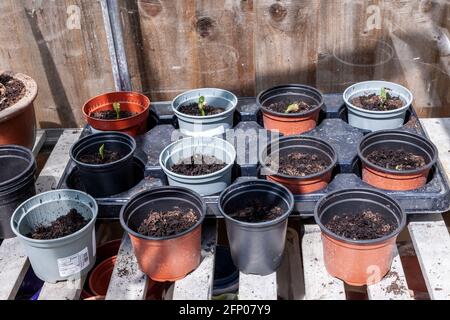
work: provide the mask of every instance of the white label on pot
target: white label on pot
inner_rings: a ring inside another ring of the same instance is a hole
[[[59,272],[61,277],[69,277],[79,273],[86,268],[89,264],[89,257],[88,248],[85,249],[78,253],[74,255],[69,257],[63,258],[57,260]]]

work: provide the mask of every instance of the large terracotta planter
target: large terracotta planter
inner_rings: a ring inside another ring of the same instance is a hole
[[[32,149],[35,143],[36,131],[36,120],[34,106],[34,101],[38,92],[37,84],[32,78],[24,74],[7,71],[3,72],[0,71],[1,74],[7,74],[14,78],[23,82],[25,86],[26,90],[25,96],[14,105],[4,110],[0,111],[0,145],[20,145]]]
[[[129,134],[134,137],[138,135],[143,134],[147,131],[147,124],[150,108],[150,99],[144,95],[134,92],[113,92],[100,95],[89,100],[83,107],[83,113],[88,123],[95,129],[101,131],[117,131]],[[102,111],[113,109],[113,103],[117,102],[120,103],[122,111],[129,111],[137,114],[134,116],[128,118],[116,120],[102,120],[91,117],[92,113]]]
[[[145,273],[153,280],[158,282],[175,281],[180,280],[199,266],[201,257],[201,242],[202,224],[206,214],[206,205],[203,199],[196,193],[188,189],[179,187],[159,187],[141,193],[132,198],[121,210],[120,219],[121,225],[130,236],[135,255],[141,270]],[[137,232],[140,225],[147,216],[150,210],[170,210],[174,207],[185,208],[191,208],[199,214],[199,220],[193,227],[179,234],[173,236],[156,238],[142,235]]]
[[[359,156],[362,162],[362,179],[367,183],[380,189],[396,191],[406,191],[418,189],[426,184],[431,168],[436,164],[438,155],[437,149],[432,142],[418,135],[403,131],[380,131],[367,135],[359,145],[358,152]],[[383,168],[368,161],[366,157],[377,148],[402,149],[424,157],[427,165],[419,169],[400,171]]]
[[[344,281],[348,284],[355,286],[371,285],[380,282],[390,270],[394,256],[397,236],[404,228],[406,224],[406,215],[395,201],[381,192],[368,189],[356,189],[352,190],[341,190],[325,196],[318,204],[315,211],[315,219],[322,232],[322,237],[325,266],[329,274]],[[331,232],[325,226],[334,215],[354,213],[369,209],[392,218],[397,222],[398,226],[394,232],[382,238],[371,240],[354,240],[345,238]]]
[[[305,194],[314,192],[326,188],[331,180],[333,170],[337,163],[337,154],[333,147],[321,139],[311,137],[297,136],[288,136],[272,142],[264,149],[260,155],[260,162],[262,166],[262,175],[267,175],[267,180],[279,183],[285,186],[294,194]],[[291,176],[277,172],[266,166],[267,158],[273,156],[281,156],[292,152],[313,153],[318,154],[329,160],[330,164],[324,171],[316,174],[303,177],[297,177]]]
[[[260,106],[263,114],[264,128],[268,130],[275,130],[286,136],[301,134],[310,131],[316,127],[319,119],[320,111],[324,104],[322,93],[310,86],[294,84],[277,86],[264,91],[258,95],[257,100],[258,105]],[[299,114],[287,114],[275,112],[268,109],[267,106],[273,103],[287,98],[290,99],[297,99],[316,106],[315,108],[307,112]]]

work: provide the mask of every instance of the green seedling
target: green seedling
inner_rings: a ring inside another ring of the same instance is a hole
[[[198,101],[198,107],[200,111],[201,115],[202,116],[206,116],[206,113],[204,107],[205,109],[206,104],[206,100],[204,96],[201,96]]]
[[[99,149],[99,155],[101,160],[103,161],[105,157],[105,146],[106,145],[102,144]]]
[[[113,108],[116,113],[117,119],[120,119],[120,114],[121,108],[120,103],[116,102],[117,103],[113,103]]]
[[[295,112],[293,113],[299,112],[300,108],[299,104],[297,103],[292,103],[294,104],[290,104],[287,108],[285,112],[286,114],[288,113]]]
[[[382,89],[381,87],[380,99],[381,97],[381,103],[382,101],[381,105],[384,106],[387,100],[390,99],[390,95],[388,91],[388,89],[387,89],[383,87]]]

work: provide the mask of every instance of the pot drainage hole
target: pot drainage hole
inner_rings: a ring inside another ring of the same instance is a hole
[[[141,224],[138,229],[139,233],[145,236],[156,237],[165,237],[179,234],[193,227],[199,220],[198,214],[192,209],[182,209],[178,207],[174,207],[172,210],[166,211],[151,211],[146,218]]]
[[[0,77],[0,111],[12,106],[25,96],[26,91],[25,86],[21,81],[17,80],[10,76],[3,73]]]
[[[259,201],[255,200],[248,203],[244,206],[238,209],[235,209],[229,216],[236,220],[243,221],[241,222],[258,223],[265,222],[274,220],[282,216],[285,211],[279,206],[273,205],[264,205]]]
[[[398,226],[397,222],[392,219],[387,219],[383,214],[369,210],[367,210],[359,214],[345,214],[335,215],[331,220],[326,223],[325,227],[336,235],[353,240],[373,240],[381,238],[390,234],[396,230]]]
[[[351,103],[355,106],[362,109],[372,111],[387,111],[399,109],[403,107],[404,103],[399,97],[393,96],[388,92],[388,90],[383,88],[380,95],[373,94],[360,96],[352,99]]]
[[[300,114],[308,112],[316,108],[318,106],[314,105],[310,105],[303,101],[295,100],[287,100],[289,99],[273,103],[265,107],[269,110],[277,113],[294,114]]]
[[[175,173],[186,176],[198,176],[210,174],[221,170],[226,167],[226,164],[222,161],[213,156],[201,155],[198,154],[191,157],[182,160],[178,163],[172,166],[170,170]]]
[[[368,155],[367,158],[368,161],[378,166],[388,169],[400,171],[418,169],[424,167],[426,164],[424,157],[402,150],[381,149],[379,150],[375,150]]]
[[[33,232],[27,235],[30,238],[37,240],[48,240],[62,238],[70,235],[84,228],[88,224],[90,220],[86,220],[76,209],[71,209],[68,214],[60,217],[47,226],[42,225],[38,226]]]
[[[266,165],[272,168],[278,167],[278,173],[284,174],[289,176],[298,177],[303,177],[319,173],[325,171],[330,164],[330,162],[322,158],[318,154],[306,153],[295,152],[279,157],[279,161],[274,158],[270,159]]]

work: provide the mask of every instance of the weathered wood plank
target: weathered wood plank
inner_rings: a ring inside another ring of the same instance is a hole
[[[106,300],[144,300],[146,296],[148,284],[148,277],[139,268],[136,257],[135,257],[131,241],[127,233],[125,234],[122,242],[113,272],[106,297]]]
[[[248,275],[240,272],[239,285],[239,300],[277,300],[277,277],[276,273],[271,274],[267,276]]]
[[[17,238],[4,240],[0,247],[0,301],[5,300],[10,300],[14,299],[29,267],[29,262],[23,247]]]
[[[305,280],[306,300],[346,300],[344,282],[329,275],[325,267],[323,257],[323,249],[320,228],[316,225],[305,225],[305,233],[302,239],[302,245],[304,276]]]
[[[206,221],[203,226],[202,255],[202,261],[199,267],[193,272],[185,278],[175,283],[173,295],[173,300],[211,300],[213,291],[213,287],[215,263],[215,256],[217,240],[217,220],[212,221]]]
[[[374,300],[411,300],[412,298],[409,291],[406,279],[399,255],[397,249],[395,249],[394,258],[390,272],[387,275],[382,281],[376,284],[368,286],[367,289],[369,299]]]
[[[35,144],[33,148],[33,153],[35,157],[39,154],[40,151],[46,140],[46,131],[44,130],[38,130],[36,134],[36,139]]]

